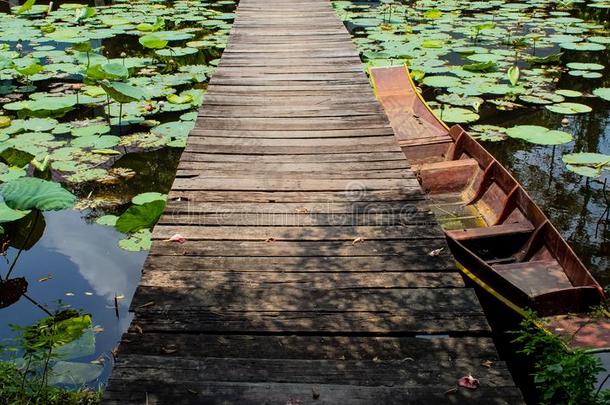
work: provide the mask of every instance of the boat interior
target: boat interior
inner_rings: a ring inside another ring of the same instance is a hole
[[[488,152],[459,125],[448,128],[430,109],[416,89],[406,67],[372,69],[370,73],[378,97],[385,109],[402,149],[418,176],[420,183],[430,199],[430,208],[436,215],[445,230],[450,247],[460,263],[469,269],[481,269],[487,283],[496,290],[507,292],[518,305],[532,307],[542,316],[586,311],[590,306],[599,304],[604,298],[602,289],[566,242],[513,176]]]

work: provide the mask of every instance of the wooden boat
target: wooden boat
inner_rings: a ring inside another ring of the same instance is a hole
[[[450,128],[435,115],[420,95],[405,66],[372,69],[370,73],[377,96],[386,111],[402,149],[414,168],[423,188],[430,198],[432,208],[437,212],[445,231],[449,245],[462,271],[486,290],[512,308],[523,313],[525,308],[530,308],[550,322],[550,328],[561,334],[574,334],[573,345],[600,349],[610,347],[610,323],[607,317],[595,318],[587,314],[593,307],[605,304],[605,292],[567,243],[514,177],[488,152],[458,124]]]

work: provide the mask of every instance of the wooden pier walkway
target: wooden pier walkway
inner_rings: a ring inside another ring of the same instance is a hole
[[[473,290],[465,287],[449,256],[442,231],[426,207],[426,200],[397,143],[387,119],[374,95],[349,35],[326,0],[241,0],[229,43],[211,83],[195,129],[191,132],[164,215],[154,230],[154,242],[132,305],[135,317],[120,346],[113,373],[104,396],[104,403],[171,404],[328,404],[495,403],[520,403],[521,397],[504,363],[498,359],[485,316]],[[478,390],[454,389],[459,378],[470,373],[482,381]],[[184,244],[165,241],[177,232],[189,238]]]

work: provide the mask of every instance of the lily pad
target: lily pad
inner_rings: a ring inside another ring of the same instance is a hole
[[[552,105],[547,105],[546,108],[551,111],[560,114],[564,114],[568,115],[573,114],[587,113],[592,111],[592,108],[586,105],[577,103],[571,103],[565,102],[561,103]]]
[[[506,134],[510,137],[525,140],[529,142],[541,145],[557,145],[571,142],[573,139],[572,135],[564,131],[552,130],[541,126],[529,125],[519,125],[506,129]]]

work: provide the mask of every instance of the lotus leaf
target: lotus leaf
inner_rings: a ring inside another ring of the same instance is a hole
[[[149,250],[152,244],[152,235],[149,229],[143,229],[131,235],[129,238],[120,240],[118,244],[120,248],[129,251],[136,252],[144,250]]]
[[[565,103],[561,103],[552,105],[547,105],[546,108],[551,111],[560,114],[567,114],[565,115],[574,114],[587,113],[592,111],[592,108],[588,106],[583,104],[575,103],[563,102]]]
[[[152,228],[156,224],[164,209],[165,205],[165,201],[161,200],[156,200],[138,205],[134,205],[122,214],[117,221],[116,226],[117,230],[124,233],[130,233],[139,231],[139,230]]]
[[[573,140],[572,135],[566,132],[555,130],[551,130],[542,126],[528,125],[519,125],[507,129],[506,133],[509,137],[521,139],[525,140],[529,142],[541,145],[557,145],[567,143]]]
[[[70,208],[74,205],[76,198],[73,194],[63,188],[57,183],[30,177],[25,178],[20,178],[4,183],[0,185],[0,193],[3,197],[5,202],[13,209],[20,210],[24,210],[37,209],[42,211],[55,210],[61,210]]]

